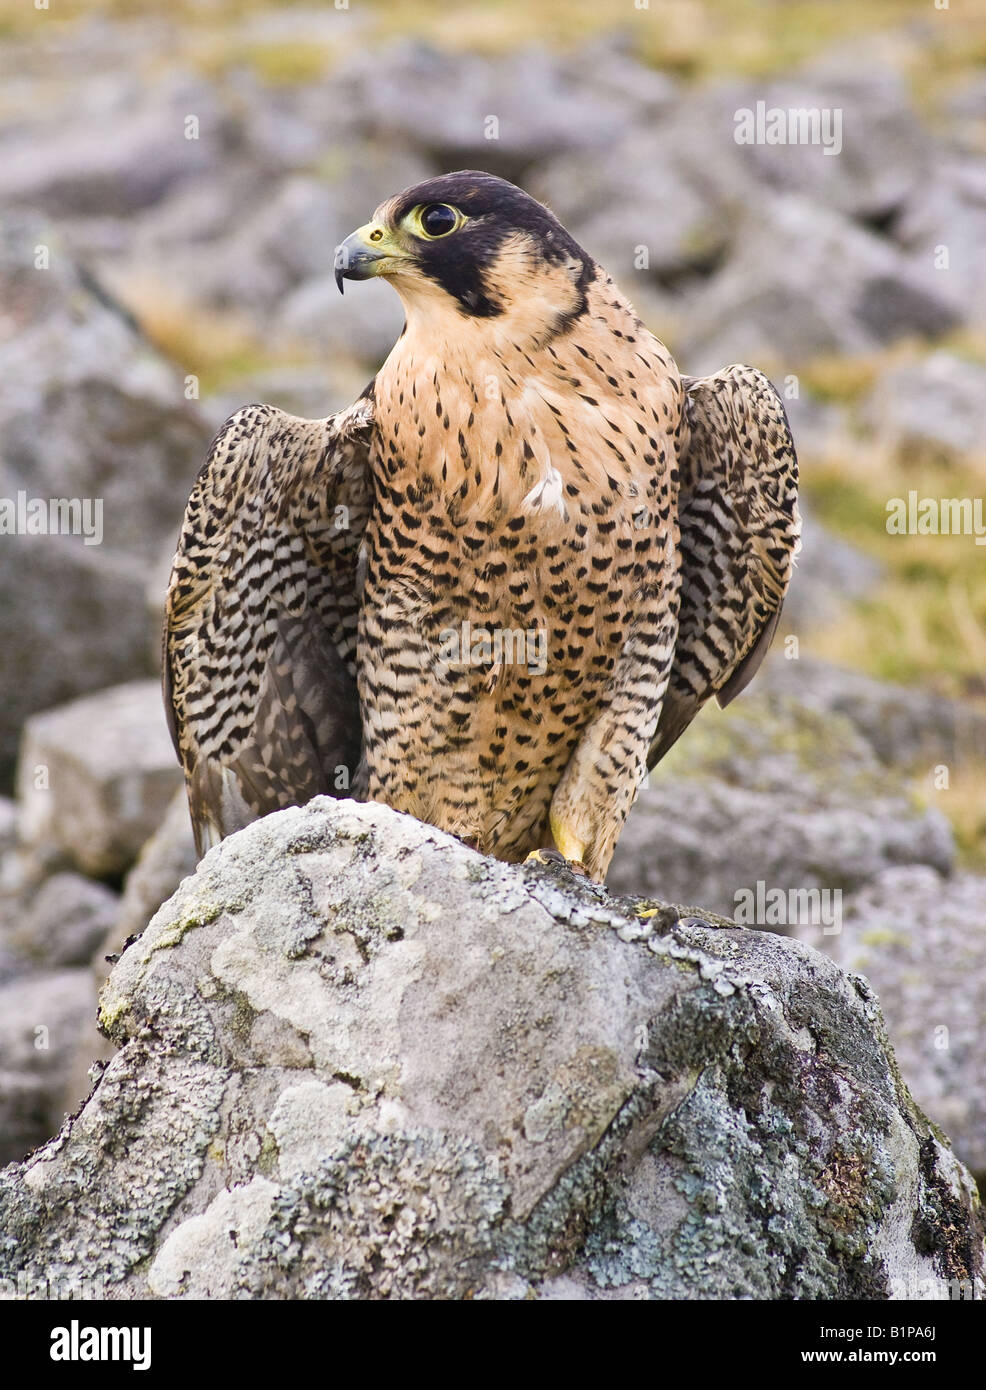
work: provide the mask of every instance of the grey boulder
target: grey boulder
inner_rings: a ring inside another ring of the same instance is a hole
[[[891,1298],[979,1279],[984,1245],[972,1180],[911,1101],[888,1050],[878,1005],[868,986],[807,946],[654,902],[623,902],[542,866],[512,867],[485,860],[449,836],[381,806],[319,800],[258,822],[213,850],[119,961],[101,997],[101,1022],[119,1048],[81,1111],[44,1149],[0,1175],[0,1279],[26,1289],[54,1280],[116,1298]]]
[[[144,844],[160,824],[182,778],[166,724],[159,685],[154,681],[135,681],[83,698],[31,718],[25,727],[18,773],[18,794],[21,805],[19,832],[23,846],[48,859],[57,857],[94,878],[121,875],[133,862]]]
[[[0,985],[0,1163],[21,1159],[30,1149],[43,1142],[64,1119],[63,1094],[76,1057],[78,1044],[96,1007],[96,988],[88,968],[62,970],[26,978],[20,977]]]
[[[986,1178],[986,1099],[983,1088],[983,1020],[986,1015],[986,878],[967,872],[944,878],[931,868],[917,865],[888,869],[849,900],[841,933],[828,939],[824,947],[846,968],[864,974],[878,993],[898,1061],[916,1100],[931,1118],[946,1129],[959,1155],[980,1179]]]
[[[801,194],[764,190],[756,202],[748,203],[739,215],[731,257],[691,300],[686,328],[677,346],[679,358],[692,373],[718,370],[725,361],[753,361],[788,372],[817,354],[864,353],[907,336],[935,338],[961,323],[961,313],[943,276],[935,280],[932,268],[926,273],[891,243]]]
[[[58,872],[25,891],[15,920],[0,938],[32,965],[49,970],[89,964],[117,919],[120,901],[117,895],[104,885],[72,872]]]
[[[4,218],[0,233],[0,492],[9,511],[0,545],[0,646],[5,654],[0,697],[0,770],[7,771],[13,759],[20,726],[28,714],[104,685],[150,671],[145,622],[133,595],[142,587],[146,556],[166,536],[175,537],[186,497],[208,447],[209,428],[184,397],[181,377],[146,341],[127,312],[73,259],[51,227],[30,214],[15,212]]]
[[[968,457],[986,460],[986,367],[941,349],[919,360],[887,368],[863,403],[863,414],[870,427],[887,444],[911,459],[930,459],[937,463]],[[948,494],[948,485],[941,487],[940,495]]]

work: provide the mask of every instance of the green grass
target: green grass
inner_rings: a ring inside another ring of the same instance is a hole
[[[314,84],[323,78],[332,66],[333,52],[326,44],[300,44],[288,41],[228,43],[222,35],[207,48],[199,47],[196,53],[196,67],[206,76],[219,77],[233,68],[249,69],[268,87],[300,86]]]
[[[954,460],[945,466],[925,461],[915,463],[862,446],[851,455],[804,469],[803,491],[821,521],[832,531],[878,559],[885,568],[885,579],[840,619],[806,638],[812,654],[899,684],[922,687],[986,711],[986,550],[970,536],[899,536],[886,533],[887,501],[915,489],[921,497],[982,497],[986,491],[986,472],[980,460]],[[950,788],[939,792],[922,783],[916,789],[922,804],[938,806],[954,827],[962,864],[982,871],[986,867],[986,763],[966,762],[950,769]]]
[[[901,536],[887,533],[887,501],[915,489],[921,497],[983,497],[983,470],[970,463],[943,468],[927,464],[867,468],[865,461],[854,470],[851,459],[808,468],[802,486],[817,515],[831,530],[878,559],[886,567],[886,578],[869,597],[855,605],[847,617],[812,638],[813,649],[892,681],[924,685],[948,696],[986,703],[986,551],[969,536]]]

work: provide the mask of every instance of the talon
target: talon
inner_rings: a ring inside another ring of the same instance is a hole
[[[567,869],[574,875],[581,877],[588,877],[588,872],[583,864],[579,861],[568,859],[556,849],[550,848],[541,848],[530,853],[526,858],[525,863],[537,863],[547,866],[561,866]]]
[[[566,865],[567,861],[556,849],[542,848],[530,852],[524,862],[529,863],[539,863],[543,865],[552,865],[557,864]]]

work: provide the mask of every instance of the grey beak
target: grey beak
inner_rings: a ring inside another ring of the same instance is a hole
[[[385,258],[385,253],[376,251],[368,247],[359,232],[354,232],[343,241],[336,249],[334,265],[336,282],[341,294],[344,290],[343,279],[363,280],[373,277],[372,265]]]

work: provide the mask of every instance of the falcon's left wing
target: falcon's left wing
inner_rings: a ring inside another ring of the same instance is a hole
[[[710,377],[681,379],[685,390],[685,427],[679,451],[680,492],[679,501],[681,572],[679,630],[670,680],[648,761],[652,768],[675,742],[711,695],[723,707],[745,688],[757,670],[774,635],[800,543],[801,522],[797,504],[797,456],[783,404],[769,380],[754,368],[735,364]]]

